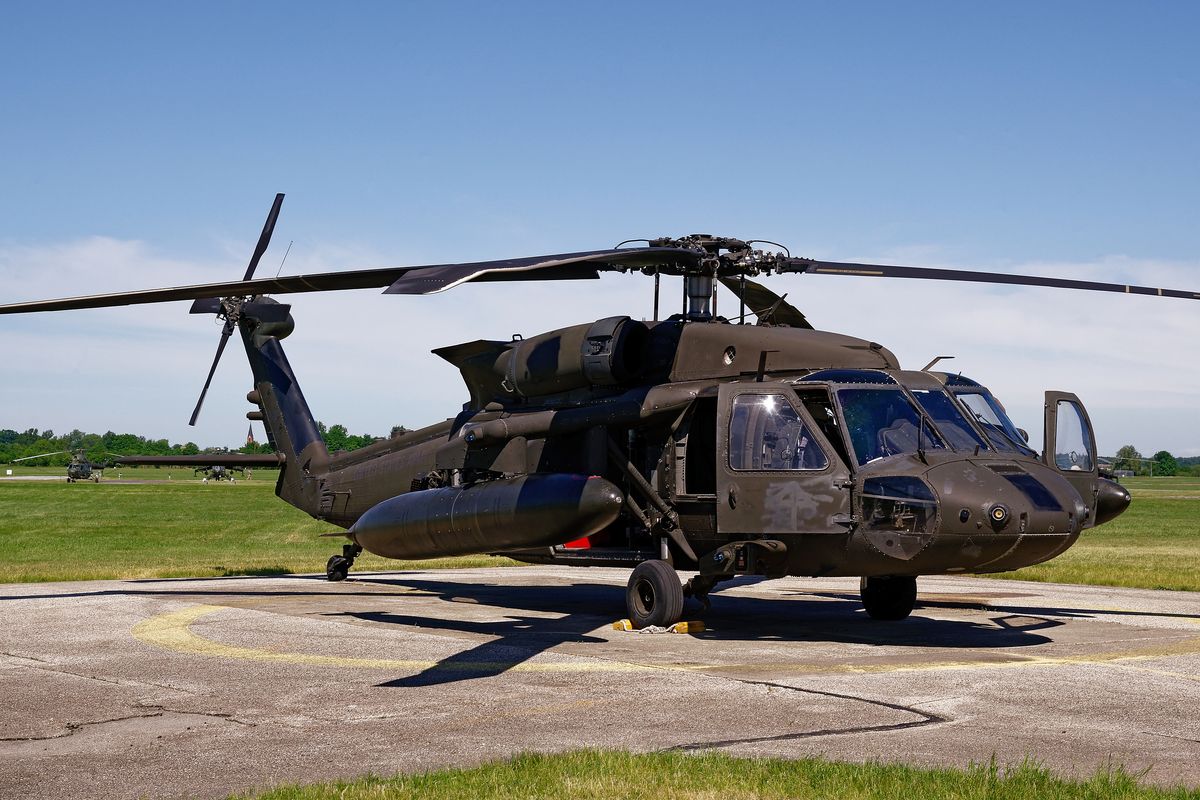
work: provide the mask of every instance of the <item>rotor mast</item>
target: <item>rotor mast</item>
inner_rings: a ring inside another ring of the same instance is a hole
[[[694,234],[680,239],[664,238],[650,241],[651,247],[667,247],[694,250],[698,257],[694,262],[676,265],[681,269],[684,280],[685,318],[689,321],[708,321],[714,318],[715,310],[716,280],[723,275],[735,274],[744,276],[747,271],[755,273],[763,269],[777,268],[778,257],[754,250],[749,243],[742,240],[705,234]]]

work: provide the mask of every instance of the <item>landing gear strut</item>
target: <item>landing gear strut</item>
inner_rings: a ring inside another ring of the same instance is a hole
[[[683,586],[682,590],[684,597],[691,597],[700,602],[707,613],[711,608],[711,601],[708,596],[719,579],[711,576],[698,575],[688,580]]]
[[[909,616],[915,606],[916,598],[916,578],[911,576],[874,576],[861,578],[860,587],[861,599],[865,609],[872,619],[892,621],[901,620]]]
[[[331,556],[327,563],[327,577],[329,581],[334,582],[345,580],[356,558],[362,551],[362,547],[355,544],[348,544],[343,546],[341,555]]]
[[[633,626],[640,629],[649,626],[669,626],[679,621],[683,608],[683,589],[675,570],[664,560],[650,560],[640,563],[633,571],[629,580],[626,593],[627,609]]]

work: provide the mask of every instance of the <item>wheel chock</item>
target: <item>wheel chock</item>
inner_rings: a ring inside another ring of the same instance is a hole
[[[622,619],[612,623],[612,629],[620,631],[651,634],[658,633],[668,633],[693,634],[702,632],[706,629],[703,621],[681,621],[667,627],[651,626],[639,629],[634,627],[630,619]]]

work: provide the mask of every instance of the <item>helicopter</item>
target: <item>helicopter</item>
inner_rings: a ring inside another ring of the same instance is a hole
[[[140,466],[179,466],[193,468],[193,475],[204,474],[203,482],[216,481],[224,481],[235,482],[233,470],[240,470],[245,479],[254,467],[277,467],[281,464],[279,457],[273,454],[210,453],[206,454],[166,456],[149,456],[139,455],[118,457],[114,463],[119,465]]]
[[[213,481],[222,481],[227,480],[231,483],[236,482],[232,471],[221,465],[213,465],[209,466],[196,467],[193,471],[193,475],[202,474],[204,482]]]
[[[74,451],[59,451],[16,459],[12,463],[70,453],[72,457],[67,466],[67,482],[71,483],[89,480],[99,484],[103,469],[112,465],[110,461],[91,463],[82,449]]]
[[[343,581],[363,550],[397,560],[489,553],[533,563],[629,568],[625,610],[635,627],[668,626],[680,619],[688,596],[708,607],[715,586],[737,576],[859,576],[862,605],[872,619],[902,620],[913,611],[920,575],[1003,572],[1045,561],[1065,552],[1086,530],[1114,519],[1131,504],[1128,491],[1099,472],[1094,432],[1082,401],[1068,391],[1045,392],[1043,453],[1038,454],[987,387],[959,373],[905,369],[883,344],[813,328],[801,311],[753,278],[803,274],[981,282],[1199,299],[1196,292],[1001,273],[826,261],[796,257],[778,244],[702,234],[623,242],[614,248],[500,260],[253,278],[275,226],[284,195],[278,194],[242,280],[3,305],[0,314],[106,307],[189,299],[193,314],[214,314],[223,324],[217,350],[189,423],[194,425],[227,343],[238,332],[253,374],[248,419],[262,421],[281,467],[275,491],[284,501],[340,528],[347,542],[325,565],[329,581]],[[329,453],[281,344],[296,328],[290,306],[269,295],[385,287],[385,294],[424,295],[474,281],[596,280],[602,271],[643,275],[654,282],[654,318],[649,322],[618,315],[523,338],[470,341],[433,350],[460,371],[470,398],[452,418],[349,452]],[[683,278],[681,312],[659,319],[661,278]],[[728,320],[715,312],[718,284],[739,298],[739,315]]]

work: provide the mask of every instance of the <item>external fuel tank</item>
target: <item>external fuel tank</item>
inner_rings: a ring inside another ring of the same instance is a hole
[[[420,559],[481,553],[560,544],[595,533],[615,521],[624,500],[619,488],[601,477],[570,474],[530,474],[514,478],[485,481],[464,486],[429,489],[402,494],[382,501],[365,512],[346,533],[368,552],[394,559]]]

